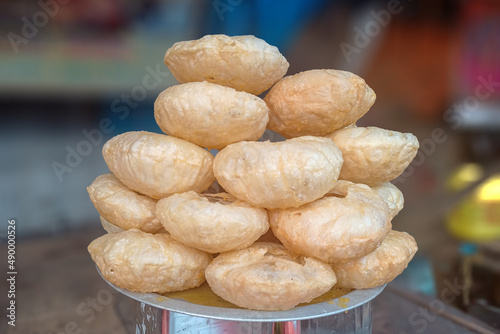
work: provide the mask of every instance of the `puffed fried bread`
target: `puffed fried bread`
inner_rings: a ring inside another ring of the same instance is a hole
[[[391,181],[398,177],[406,168],[411,162],[417,153],[419,146],[418,140],[413,134],[394,131],[383,129],[376,127],[355,127],[338,130],[327,136],[335,142],[343,153],[344,163],[339,178],[357,183],[362,183],[370,185],[375,185]]]
[[[354,123],[366,113],[375,101],[376,97],[373,91],[362,78],[350,72],[328,69],[311,70],[288,76],[277,82],[267,94],[264,99],[270,110],[270,119],[268,128],[288,138],[310,135],[315,136],[324,136]]]
[[[274,235],[290,250],[298,254],[314,257],[329,263],[340,262],[363,256],[375,250],[391,229],[389,210],[386,203],[374,190],[363,184],[355,184],[344,181],[337,181],[336,185],[327,195],[320,199],[296,208],[269,211],[270,224]]]
[[[406,232],[390,231],[379,247],[373,252],[363,257],[348,262],[332,264],[338,280],[337,286],[341,287],[359,289],[364,289],[376,287],[392,281],[396,277],[406,268],[418,249],[417,245],[413,237]]]
[[[215,180],[212,170],[213,157],[209,152],[198,146],[187,141],[170,136],[143,131],[132,131],[113,137],[103,145],[103,157],[109,169],[120,181],[133,190],[153,198],[158,199],[177,193],[192,191],[202,192],[207,189]]]
[[[372,189],[376,191],[386,202],[389,208],[391,219],[395,217],[404,207],[404,197],[402,192],[393,184],[389,182],[386,182],[372,187]]]
[[[229,87],[256,95],[260,94],[268,89],[286,74],[289,64],[276,47],[270,45],[263,40],[250,35],[232,37],[224,35],[207,35],[197,40],[178,42],[168,49],[164,58],[165,63],[179,83],[206,81]]]
[[[172,86],[160,93],[154,104],[154,116],[157,123],[164,133],[189,141],[203,147],[211,148],[220,150],[229,144],[245,140],[257,140],[262,136],[267,127],[269,109],[264,101],[258,97],[248,93],[237,91],[231,88],[207,82],[193,82]]]
[[[268,242],[256,242],[250,247],[240,250],[223,253],[216,257],[206,269],[206,279],[214,293],[226,300],[241,307],[260,310],[285,310],[290,309],[302,302],[308,302],[330,290],[336,282],[335,274],[329,265],[314,258],[298,256],[287,250],[284,246]]]
[[[229,145],[218,153],[214,160],[214,173],[220,185],[229,193],[238,198],[255,206],[270,209],[296,207],[315,200],[321,197],[331,189],[337,179],[342,163],[342,156],[339,150],[332,141],[327,138],[306,136],[275,143],[267,142],[241,142]]]
[[[121,182],[112,174],[109,173],[98,176],[87,189],[90,198],[96,209],[103,218],[108,222],[123,229],[137,228],[145,232],[156,233],[164,230],[162,225],[159,220],[155,217],[154,213],[157,201],[147,196],[138,193],[130,189]]]
[[[248,247],[269,229],[269,225],[267,213],[264,209],[254,207],[226,193],[216,194],[198,194],[192,191],[186,193],[176,194],[160,200],[156,207],[156,215],[173,238],[186,245],[211,253],[218,253]]]
[[[155,292],[160,293],[183,290],[200,286],[205,280],[204,271],[212,259],[212,255],[177,242],[166,233],[156,234],[149,234],[136,229],[132,229],[121,232],[106,234],[92,241],[88,247],[88,251],[105,279],[119,287],[142,293]]]

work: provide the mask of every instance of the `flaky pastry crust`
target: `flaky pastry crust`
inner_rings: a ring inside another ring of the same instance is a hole
[[[271,111],[268,128],[288,138],[307,135],[324,136],[355,122],[365,114],[373,104],[376,98],[375,94],[362,78],[349,72],[329,69],[307,71],[283,78],[273,86],[264,99]]]
[[[119,287],[142,293],[155,292],[159,293],[183,290],[196,287],[204,282],[204,271],[212,259],[212,255],[177,242],[166,233],[156,234],[149,234],[136,229],[132,229],[117,233],[106,234],[96,239],[88,246],[88,250],[104,278]]]
[[[276,236],[287,248],[296,253],[306,256],[312,256],[329,263],[345,261],[365,255],[375,250],[386,236],[391,228],[390,218],[387,205],[382,198],[366,185],[341,181],[337,181],[336,185],[325,197],[297,208],[270,211],[269,215],[271,228]]]
[[[249,35],[244,36],[206,35],[200,39],[175,43],[166,53],[163,60],[179,83],[206,81],[230,87],[257,95],[265,91],[286,74],[289,64],[276,47],[270,45],[263,40]]]
[[[159,201],[156,208],[156,215],[173,238],[182,243],[210,253],[218,253],[248,247],[269,229],[268,217],[266,210],[254,207],[242,201],[236,199],[227,193],[217,194],[199,194],[192,192],[172,195]]]
[[[214,173],[218,181],[223,188],[234,196],[255,206],[271,209],[279,208],[296,207],[312,201],[321,197],[332,188],[338,176],[342,163],[341,153],[331,140],[324,138],[307,136],[275,143],[267,142],[241,142],[229,145],[218,153],[214,160]]]
[[[258,242],[245,249],[223,253],[216,257],[206,269],[206,279],[213,291],[222,298],[238,306],[251,309],[266,310],[287,310],[302,302],[308,302],[330,290],[336,282],[335,274],[330,266],[316,259],[298,256],[287,250],[282,245],[266,242]]]
[[[170,87],[160,93],[154,104],[154,114],[156,122],[164,133],[187,140],[200,146],[219,150],[232,143],[245,140],[257,140],[263,135],[269,119],[268,114],[269,110],[265,102],[258,97],[248,93],[237,91],[231,88],[207,82],[193,82]]]
[[[418,249],[414,238],[406,232],[390,231],[379,247],[373,252],[363,257],[348,262],[333,264],[332,266],[337,276],[338,280],[337,286],[346,288],[363,289],[376,287],[392,281],[396,277],[405,269]]]
[[[103,148],[103,157],[109,169],[120,181],[133,190],[157,199],[165,197],[175,193],[180,193],[192,190],[199,192],[206,190],[215,180],[212,170],[213,157],[209,152],[198,146],[187,141],[170,136],[143,131],[132,131],[115,136],[106,143]]]

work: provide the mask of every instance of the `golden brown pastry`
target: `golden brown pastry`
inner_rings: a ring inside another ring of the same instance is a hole
[[[365,114],[373,104],[376,98],[375,94],[362,78],[349,72],[335,70],[324,69],[320,70],[312,70],[285,77],[273,86],[264,99],[271,111],[268,128],[288,138],[307,135],[324,136],[355,122]]]
[[[339,173],[342,163],[341,153],[331,140],[318,137],[306,136],[275,143],[267,142],[241,142],[229,145],[218,153],[214,160],[214,173],[218,181],[223,188],[234,196],[255,206],[271,209],[279,208],[296,207],[312,201],[321,197],[332,188]]]
[[[276,47],[270,45],[263,40],[252,36],[237,36],[231,37],[224,35],[206,35],[200,39],[175,43],[166,53],[163,60],[179,83],[199,81],[206,81],[230,87],[257,95],[265,91],[286,74],[289,64]]]
[[[192,190],[199,192],[206,190],[215,180],[212,170],[213,156],[207,151],[198,146],[187,141],[170,136],[143,131],[132,131],[115,136],[106,143],[103,148],[103,157],[109,169],[120,181],[133,190],[153,198],[159,199],[175,193],[180,193]]]
[[[257,140],[263,135],[269,119],[268,114],[269,110],[265,102],[258,97],[248,93],[237,91],[231,88],[206,82],[193,82],[170,87],[160,93],[154,105],[154,115],[157,123],[164,133],[192,142],[200,146],[219,150],[232,143],[245,140]]]
[[[335,186],[325,197],[300,207],[282,210],[274,210],[269,212],[270,224],[274,234],[291,251],[306,256],[312,256],[329,263],[345,261],[365,255],[375,250],[391,229],[389,210],[382,198],[366,185],[342,181],[338,181]]]
[[[387,182],[371,187],[384,199],[388,206],[391,219],[395,217],[404,207],[404,197],[402,192],[393,184],[389,182]]]
[[[356,127],[338,130],[327,136],[333,140],[338,146],[342,152],[344,159],[344,163],[339,178],[357,183],[362,183],[370,185],[375,185],[390,181],[399,176],[411,162],[417,153],[419,146],[417,138],[413,135],[409,133],[403,133],[383,129],[375,127]]]
[[[112,174],[109,173],[97,177],[87,189],[90,198],[96,209],[103,218],[110,223],[124,229],[136,228],[151,233],[156,233],[164,230],[159,220],[155,218],[154,213],[157,200],[138,193],[130,189],[121,182]]]
[[[108,233],[116,233],[124,231],[125,229],[111,223],[101,216],[100,217],[101,224],[104,230]]]
[[[382,285],[391,281],[403,271],[411,260],[418,249],[414,238],[406,232],[391,231],[378,248],[373,252],[363,257],[348,262],[333,264],[332,266],[337,276],[338,282],[336,286],[341,287],[359,289],[373,288]]]
[[[266,242],[258,242],[245,249],[223,253],[216,257],[206,269],[206,279],[215,294],[234,304],[245,308],[263,310],[287,310],[302,302],[308,302],[330,290],[336,282],[335,274],[330,266],[316,259],[312,258],[297,256],[287,250],[282,245]]]
[[[156,215],[173,238],[186,245],[211,253],[225,252],[230,250],[244,248],[250,245],[269,229],[267,212],[263,209],[253,207],[246,203],[236,199],[227,193],[217,194],[198,194],[192,191],[185,193],[172,195],[159,201],[156,208]]]
[[[116,286],[133,291],[145,293],[152,292],[166,292],[177,291],[197,287],[205,281],[204,271],[212,259],[211,255],[180,243],[171,238],[167,233],[157,234],[149,234],[136,229],[132,229],[117,233],[106,234],[96,239],[88,246],[88,250],[104,278]]]

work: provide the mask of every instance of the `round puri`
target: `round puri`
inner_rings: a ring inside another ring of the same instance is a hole
[[[88,250],[104,278],[119,287],[142,293],[155,292],[159,293],[183,290],[196,287],[204,282],[204,270],[212,259],[211,255],[180,243],[171,238],[167,233],[157,234],[149,234],[136,229],[132,229],[117,233],[106,234],[96,239],[88,246]]]
[[[104,230],[108,233],[116,233],[124,231],[125,229],[111,223],[101,216],[100,217],[101,224]]]
[[[206,81],[218,84],[257,95],[268,89],[286,74],[289,64],[276,47],[270,45],[263,40],[252,36],[237,36],[231,37],[224,35],[206,35],[200,39],[175,43],[166,53],[163,60],[179,83]]]
[[[404,197],[402,192],[393,184],[389,182],[385,182],[387,183],[380,184],[372,187],[372,189],[376,191],[385,201],[388,206],[391,219],[395,217],[404,207]]]
[[[289,250],[305,256],[313,256],[330,263],[345,261],[368,254],[374,250],[386,236],[391,228],[390,218],[387,205],[380,196],[367,186],[362,184],[349,184],[342,187],[335,188],[324,197],[318,200],[298,208],[282,210],[270,211],[269,215],[271,227],[274,233]],[[338,182],[341,186],[343,181]]]
[[[151,233],[156,233],[164,229],[158,219],[155,218],[154,212],[157,201],[147,196],[138,193],[130,189],[121,182],[112,174],[109,173],[97,177],[87,189],[90,198],[96,209],[102,217],[110,223],[124,229],[136,228]]]
[[[332,265],[338,280],[337,286],[346,288],[363,289],[376,287],[382,285],[391,281],[403,271],[411,260],[418,249],[414,238],[406,232],[391,231],[378,248],[373,252],[363,257],[347,262]]]
[[[206,194],[202,195],[191,191],[183,194],[175,194],[159,201],[156,208],[156,214],[165,228],[173,238],[182,243],[210,253],[216,253],[248,247],[269,229],[267,212],[263,209],[253,207],[246,203],[238,200],[226,193],[220,194]]]
[[[306,136],[275,143],[267,142],[240,142],[228,146],[217,154],[214,160],[214,173],[218,181],[223,188],[234,196],[255,206],[271,209],[278,208],[297,207],[321,197],[331,189],[337,178],[342,164],[342,157],[340,151],[330,139]]]
[[[328,136],[336,143],[343,153],[344,161],[340,176],[340,179],[348,180],[357,183],[362,183],[370,185],[375,185],[393,180],[401,174],[414,158],[417,153],[419,146],[418,140],[413,134],[394,131],[373,127],[356,127],[354,128],[348,128],[336,131]]]
[[[203,147],[221,149],[229,144],[245,140],[257,140],[262,136],[267,126],[269,109],[264,101],[258,97],[245,92],[240,92],[228,87],[206,82],[193,82],[170,87],[160,93],[154,105],[154,115],[157,123],[163,132],[176,137],[184,139]]]
[[[322,70],[313,70],[302,72],[292,76],[288,76],[279,81],[269,92],[264,99],[271,110],[268,128],[288,138],[308,135],[323,136],[345,127],[355,122],[365,114],[374,103],[376,96],[372,89],[367,85],[363,79],[349,72],[334,70],[324,69]]]
[[[198,146],[187,141],[170,136],[142,131],[132,131],[113,137],[103,146],[103,157],[109,169],[120,181],[133,190],[157,199],[176,193],[186,192],[191,190],[201,192],[207,189],[215,179],[212,172],[213,156],[207,151]]]
[[[206,269],[206,279],[215,294],[238,306],[251,309],[266,310],[287,310],[302,302],[308,302],[330,290],[336,282],[335,274],[330,266],[316,259],[297,256],[288,251],[282,245],[266,242],[258,242],[245,249],[220,254]]]

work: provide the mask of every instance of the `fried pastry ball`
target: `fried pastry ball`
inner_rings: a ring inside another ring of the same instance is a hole
[[[375,102],[376,96],[372,89],[368,86],[362,78],[349,72],[326,69],[312,70],[285,77],[273,86],[264,99],[271,111],[268,128],[288,138],[307,135],[324,136],[355,122],[364,115]]]
[[[286,74],[289,64],[276,47],[270,45],[263,40],[252,36],[237,36],[231,37],[224,35],[206,35],[200,39],[175,43],[166,53],[163,60],[179,83],[206,81],[218,84],[257,95],[265,91]]]
[[[211,253],[225,252],[230,250],[244,248],[250,245],[269,229],[268,217],[266,210],[253,207],[246,203],[236,199],[227,193],[217,194],[200,194],[192,191],[185,193],[172,195],[159,201],[156,208],[156,214],[165,228],[173,238],[186,245]]]
[[[413,257],[417,250],[417,245],[413,237],[405,232],[391,231],[378,248],[373,252],[363,257],[355,259],[349,262],[333,264],[332,266],[337,276],[338,282],[336,286],[341,287],[359,289],[373,288],[382,285],[391,281],[400,274],[401,274]]]
[[[384,199],[388,206],[391,219],[395,217],[404,207],[404,197],[402,192],[393,184],[389,182],[385,182],[385,183],[374,186],[371,188],[374,190]]]
[[[104,230],[108,233],[116,233],[124,231],[125,229],[111,223],[101,216],[100,217],[101,224]]]
[[[389,210],[386,203],[374,190],[363,184],[355,184],[348,182],[338,181],[336,186],[325,197],[297,208],[269,211],[269,217],[272,230],[276,236],[287,248],[296,253],[306,256],[312,256],[329,263],[345,261],[365,255],[375,250],[391,229]]]
[[[109,169],[120,181],[133,190],[153,198],[159,199],[175,193],[180,193],[192,190],[199,192],[206,190],[215,180],[212,170],[213,157],[209,152],[198,146],[187,141],[170,136],[143,131],[132,131],[113,137],[103,146],[103,157]]]
[[[88,246],[88,250],[104,278],[115,285],[133,291],[145,293],[152,292],[160,293],[183,290],[196,287],[205,282],[204,271],[212,259],[211,255],[180,243],[176,241],[166,233],[158,234],[149,234],[136,229],[132,229],[117,233],[106,234],[96,239]]]
[[[315,200],[321,197],[331,189],[337,179],[342,163],[342,156],[340,151],[330,139],[326,138],[306,136],[275,143],[267,142],[241,142],[229,145],[218,153],[214,160],[214,173],[218,181],[223,188],[234,196],[255,206],[270,209],[296,207]]]
[[[414,158],[417,153],[419,146],[417,138],[413,135],[409,133],[404,133],[373,127],[357,127],[353,128],[341,129],[327,136],[336,143],[342,152],[344,159],[344,163],[339,178],[351,181],[357,183],[362,183],[370,185],[375,185],[393,180],[401,174]]]
[[[154,115],[157,123],[163,132],[173,136],[187,140],[200,146],[219,150],[232,143],[245,140],[257,140],[263,135],[269,119],[268,114],[269,110],[265,102],[257,96],[244,92],[240,92],[228,87],[206,82],[193,82],[170,87],[159,94],[154,106]]]
[[[159,220],[155,218],[154,212],[157,201],[147,196],[138,193],[130,189],[117,179],[113,174],[109,173],[97,177],[87,189],[90,199],[101,216],[110,223],[124,229],[136,228],[151,233],[156,233],[162,231],[163,227]]]
[[[238,306],[251,309],[266,310],[287,310],[302,302],[308,302],[330,290],[336,282],[335,274],[329,265],[313,258],[297,256],[281,245],[268,242],[256,242],[250,247],[240,250],[220,254],[206,269],[206,279],[214,293],[226,300]]]

